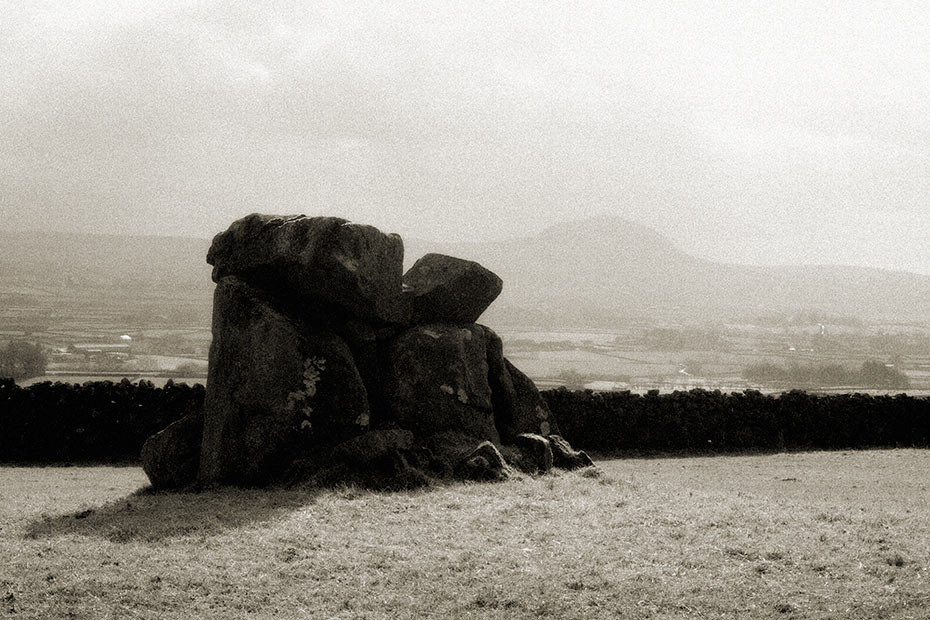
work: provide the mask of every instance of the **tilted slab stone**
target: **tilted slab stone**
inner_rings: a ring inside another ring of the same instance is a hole
[[[202,483],[260,484],[276,478],[293,461],[321,442],[336,443],[360,432],[369,424],[369,413],[366,392],[347,344],[332,332],[326,330],[312,331],[278,311],[261,292],[235,277],[225,277],[218,283],[214,298],[213,336],[204,408],[204,423],[199,476]]]
[[[475,438],[499,442],[499,437],[495,424],[489,383],[485,333],[482,327],[474,324],[464,325],[429,324],[415,327],[403,332],[387,344],[387,363],[385,389],[389,411],[399,426],[424,436],[447,431],[459,431]]]
[[[489,383],[491,387],[496,424],[504,442],[510,441],[515,437],[523,433],[531,433],[545,436],[559,431],[555,418],[533,382],[503,356],[503,348],[501,338],[489,328],[483,327],[486,335],[489,373]]]
[[[307,299],[333,305],[357,317],[405,324],[409,319],[409,300],[401,295],[403,271],[403,242],[397,234],[386,234],[371,226],[357,224],[335,217],[279,216],[252,214],[234,222],[226,231],[215,236],[206,261],[214,266],[212,278],[217,282],[232,274],[256,288],[287,298]]]
[[[176,421],[148,438],[143,445],[141,452],[142,467],[154,488],[158,489],[181,488],[191,485],[197,481],[202,438],[203,420],[202,413],[188,415]]]
[[[532,380],[505,358],[504,364],[513,386],[514,390],[513,428],[516,433],[531,433],[543,435],[558,434],[559,430],[554,416]]]
[[[407,287],[412,298],[414,320],[419,323],[441,322],[460,323],[474,323],[502,291],[502,280],[494,273],[475,262],[440,254],[431,253],[423,256],[403,275],[403,284]]]

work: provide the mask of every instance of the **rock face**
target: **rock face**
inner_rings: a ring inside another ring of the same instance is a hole
[[[459,325],[430,324],[412,328],[404,332],[390,342],[388,349],[388,398],[394,418],[401,427],[408,428],[421,435],[429,435],[447,430],[460,431],[480,439],[499,441],[499,434],[496,428],[488,379],[486,340],[483,328],[475,324]]]
[[[343,480],[387,488],[415,486],[437,479],[503,480],[515,474],[514,466],[527,473],[544,473],[554,466],[576,467],[591,461],[564,442],[545,438],[557,432],[556,422],[532,382],[503,357],[501,340],[493,331],[474,322],[502,290],[500,278],[476,263],[437,254],[426,255],[402,276],[403,245],[400,237],[334,217],[276,216],[253,214],[233,223],[228,230],[216,236],[208,255],[216,285],[208,382],[202,419],[184,419],[150,438],[142,451],[145,471],[156,488],[223,484],[260,485],[289,480]]]

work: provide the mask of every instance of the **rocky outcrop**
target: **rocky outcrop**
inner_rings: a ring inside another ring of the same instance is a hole
[[[535,475],[563,463],[576,467],[582,457],[562,440],[555,452],[546,436],[557,432],[556,422],[532,382],[504,358],[501,340],[493,331],[474,322],[502,290],[500,278],[477,263],[435,254],[425,256],[402,275],[403,245],[400,237],[335,217],[275,216],[254,214],[237,221],[216,237],[208,255],[216,284],[209,372],[202,422],[171,426],[148,440],[142,457],[152,484],[159,488],[222,484],[260,485],[283,481],[344,481],[386,488],[414,487],[434,479],[502,480],[516,474],[514,467]]]

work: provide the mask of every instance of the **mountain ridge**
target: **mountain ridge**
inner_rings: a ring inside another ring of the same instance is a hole
[[[854,315],[873,321],[911,321],[930,317],[930,275],[866,267],[835,265],[745,265],[715,262],[688,254],[655,230],[618,217],[605,217],[556,225],[534,236],[500,242],[447,244],[414,240],[407,244],[414,256],[430,251],[448,253],[480,262],[505,279],[504,293],[488,311],[490,316],[511,322],[521,306],[532,309],[543,305],[547,314],[566,313],[566,305],[586,305],[594,321],[622,320],[650,314],[672,320],[686,320],[700,313],[705,319],[716,321],[761,314],[788,314],[810,309],[841,316]]]
[[[930,276],[875,268],[828,265],[761,266],[718,263],[688,254],[654,229],[617,217],[601,217],[555,224],[534,235],[500,241],[446,243],[405,237],[405,268],[426,252],[439,252],[477,261],[503,278],[504,292],[481,319],[493,325],[602,326],[637,318],[660,318],[671,321],[723,321],[745,316],[782,314],[811,310],[842,316],[855,316],[874,321],[912,321],[930,318]],[[51,232],[2,232],[0,238],[4,251],[0,259],[0,283],[56,285],[64,280],[71,286],[134,287],[156,294],[159,290],[184,291],[210,305],[213,285],[205,258],[211,240],[193,237],[163,237]]]

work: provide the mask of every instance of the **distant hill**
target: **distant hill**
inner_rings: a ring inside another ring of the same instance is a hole
[[[0,259],[0,284],[16,281],[53,286],[151,287],[156,288],[206,290],[212,289],[210,278],[211,269],[205,260],[210,241],[203,239],[172,237],[124,236],[46,232],[14,232],[2,231],[0,235],[0,245],[3,249]]]
[[[631,321],[660,319],[685,322],[736,320],[810,312],[882,322],[926,322],[930,315],[930,276],[855,267],[819,266],[761,267],[720,264],[690,256],[654,230],[617,218],[599,218],[560,224],[532,237],[485,243],[441,243],[405,238],[406,267],[428,251],[441,252],[478,261],[504,278],[504,292],[481,319],[492,326],[589,327],[627,326]],[[208,321],[213,286],[205,259],[210,240],[172,237],[128,237],[35,232],[23,233],[0,232],[0,303],[18,291],[49,294],[59,289],[100,291],[102,305],[107,295],[176,298],[205,308],[196,314]]]
[[[488,322],[517,323],[530,321],[543,325],[619,325],[638,318],[701,322],[792,314],[803,311],[882,322],[927,321],[930,317],[930,276],[858,267],[828,266],[792,266],[770,267],[722,264],[690,256],[652,229],[619,218],[603,217],[555,225],[536,236],[499,242],[471,244],[442,244],[413,240],[406,242],[408,265],[425,252],[436,251],[476,260],[502,276],[505,290],[484,317]]]
[[[210,328],[213,286],[205,259],[209,241],[199,239],[2,231],[0,240],[0,331],[44,332],[50,330],[88,333],[157,328]]]

